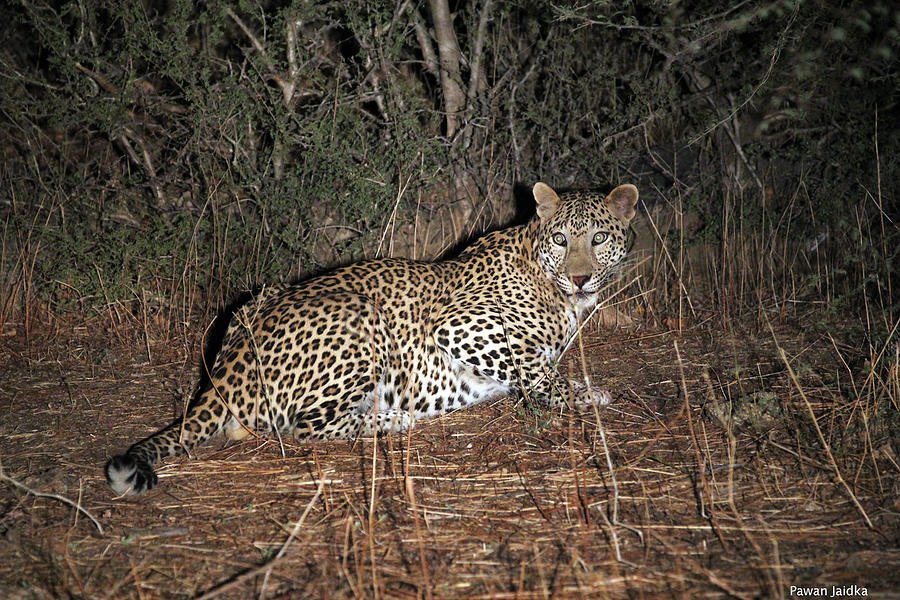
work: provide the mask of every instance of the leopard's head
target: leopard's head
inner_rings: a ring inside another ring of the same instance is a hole
[[[608,196],[579,192],[557,193],[545,183],[539,182],[532,188],[537,205],[538,232],[535,244],[535,253],[537,261],[545,273],[555,284],[560,292],[582,307],[595,301],[598,293],[625,257],[627,250],[627,234],[628,224],[634,216],[638,195],[638,189],[632,184],[619,185]]]

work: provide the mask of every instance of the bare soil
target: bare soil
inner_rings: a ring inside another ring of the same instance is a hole
[[[508,398],[418,424],[409,435],[301,445],[290,439],[253,439],[237,443],[216,441],[159,465],[160,487],[139,498],[114,498],[101,470],[107,458],[176,418],[196,379],[197,357],[171,344],[147,344],[87,333],[24,340],[7,334],[0,358],[0,586],[1,598],[598,598],[795,597],[812,587],[871,597],[900,598],[900,511],[897,463],[889,442],[849,427],[860,401],[843,396],[842,369],[829,341],[786,326],[777,336],[698,329],[690,331],[595,331],[586,336],[583,352],[571,351],[562,369],[577,377],[586,369],[617,396],[612,405],[590,412],[532,410],[525,402]],[[835,459],[829,458],[808,414],[811,407]],[[55,494],[88,511],[100,527],[64,500],[35,494]],[[792,378],[777,347],[782,346],[797,379]]]

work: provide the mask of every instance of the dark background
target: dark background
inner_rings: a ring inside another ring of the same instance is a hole
[[[559,187],[598,187],[633,181],[640,187],[645,210],[670,210],[691,218],[679,224],[678,243],[717,243],[739,214],[741,234],[783,235],[833,261],[832,277],[843,287],[828,300],[845,307],[857,306],[866,292],[892,311],[896,303],[886,291],[897,260],[900,11],[893,2],[764,1],[720,2],[401,2],[130,2],[111,9],[105,1],[15,2],[4,4],[0,66],[2,273],[0,277],[0,321],[36,319],[43,315],[169,307],[169,326],[193,320],[196,306],[217,311],[242,290],[311,273],[342,262],[389,253],[431,259],[456,242],[514,218],[516,195],[540,179]]]

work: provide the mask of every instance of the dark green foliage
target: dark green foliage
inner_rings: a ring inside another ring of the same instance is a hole
[[[4,149],[12,195],[26,202],[5,205],[17,230],[32,229],[44,248],[36,273],[45,292],[44,282],[59,281],[100,302],[130,298],[139,279],[176,276],[186,263],[201,282],[215,272],[225,290],[288,277],[297,264],[312,266],[303,243],[312,221],[332,215],[364,232],[375,230],[396,196],[395,181],[402,170],[412,171],[417,163],[439,164],[441,152],[418,97],[405,104],[411,109],[389,121],[372,112],[353,87],[364,74],[357,55],[344,62],[337,50],[322,58],[317,38],[298,43],[297,64],[306,69],[295,78],[306,86],[288,105],[273,78],[287,71],[283,36],[272,35],[263,58],[219,2],[199,7],[194,2],[128,3],[110,12],[103,3],[68,3],[57,9],[22,4],[13,12],[14,28],[6,29],[5,47],[30,52],[6,62],[30,70],[24,77],[3,77],[5,128],[14,146]],[[242,17],[254,32],[283,31],[286,17],[312,23],[311,30],[337,22],[336,9],[299,3],[294,7],[262,12],[249,3]],[[334,42],[339,46],[352,32],[342,28]],[[386,97],[399,91],[388,85]]]
[[[508,3],[452,2],[452,25],[461,50],[459,83],[467,94],[459,132],[447,137],[441,79],[417,32],[433,47],[433,22],[425,5],[389,2],[232,2],[144,1],[115,5],[91,0],[61,3],[15,2],[5,10],[0,76],[5,238],[3,300],[22,291],[16,282],[32,276],[29,289],[62,310],[75,298],[85,310],[137,297],[150,279],[185,291],[203,290],[222,302],[238,289],[284,279],[374,251],[403,183],[410,182],[396,215],[411,222],[421,199],[430,209],[468,193],[477,195],[542,178],[558,186],[606,185],[634,179],[648,201],[677,199],[701,216],[700,235],[712,241],[724,230],[722,199],[743,189],[745,229],[773,231],[788,214],[798,239],[827,232],[831,244],[844,248],[855,235],[876,234],[883,244],[860,247],[852,259],[875,265],[847,289],[879,295],[896,268],[897,206],[900,11],[889,2],[837,4],[821,0],[735,3],[581,2],[571,6],[524,0]],[[340,233],[327,239],[333,253],[322,255],[322,232]],[[797,189],[803,189],[808,206],[796,204]]]

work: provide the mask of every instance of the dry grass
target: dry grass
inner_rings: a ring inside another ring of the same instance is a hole
[[[190,385],[189,360],[154,366],[124,357],[107,364],[65,358],[72,348],[60,347],[57,355],[23,362],[8,356],[3,368],[0,456],[5,474],[31,489],[68,497],[98,518],[104,533],[69,505],[7,485],[0,496],[0,589],[7,597],[162,598],[438,597],[515,598],[683,597],[687,596],[788,597],[791,585],[857,585],[888,596],[898,589],[898,465],[882,433],[871,431],[875,445],[847,443],[854,411],[866,410],[824,380],[843,367],[826,341],[783,328],[768,337],[662,331],[593,335],[565,366],[576,376],[582,365],[623,393],[617,402],[596,414],[533,412],[507,399],[423,423],[406,436],[306,445],[286,443],[287,457],[273,439],[201,447],[196,458],[171,459],[160,467],[161,487],[136,500],[112,498],[101,474],[105,457],[174,417],[182,388]],[[615,498],[596,418],[606,431],[618,492]],[[816,414],[822,437],[813,430],[808,412]]]

